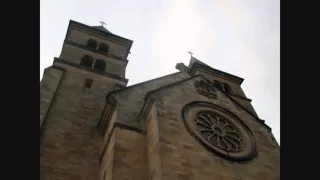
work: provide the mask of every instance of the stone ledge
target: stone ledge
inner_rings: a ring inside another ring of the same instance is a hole
[[[108,77],[116,79],[122,81],[126,83],[128,83],[128,79],[121,77],[108,73],[97,70],[84,67],[79,64],[76,64],[59,58],[55,57],[54,59],[54,63],[57,62],[71,66],[81,69],[97,74]]]

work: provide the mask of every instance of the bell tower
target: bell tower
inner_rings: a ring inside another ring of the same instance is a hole
[[[74,21],[70,20],[60,56],[55,58],[52,65],[45,69],[43,77],[40,84],[40,130],[41,134],[40,139],[40,167],[41,179],[79,179],[85,177],[92,179],[98,179],[99,171],[100,146],[101,142],[100,136],[95,135],[98,119],[105,105],[105,98],[108,92],[114,90],[126,87],[128,81],[125,77],[126,68],[128,61],[127,57],[133,42],[133,41],[114,34],[104,27],[105,22],[100,26],[90,26]]]
[[[126,39],[113,34],[102,25],[100,26],[94,26],[90,27],[73,21],[70,21],[66,36],[61,53],[59,57],[60,61],[62,61],[69,64],[78,65],[88,70],[92,70],[101,74],[121,78],[125,78],[125,72],[126,66],[128,62],[127,57],[132,44],[132,41]]]

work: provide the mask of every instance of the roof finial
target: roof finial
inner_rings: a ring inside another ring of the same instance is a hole
[[[102,26],[107,25],[104,21],[100,21],[98,22],[102,24]]]
[[[190,51],[187,52],[192,56],[192,54],[195,54]]]

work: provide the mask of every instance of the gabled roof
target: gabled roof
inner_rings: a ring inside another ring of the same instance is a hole
[[[146,85],[151,84],[149,83],[154,83],[160,80],[174,76],[180,74],[184,74],[184,72],[177,72],[163,76],[153,79],[147,80],[148,81],[143,81],[143,82],[131,85],[132,86],[125,87],[121,89],[114,90],[109,92],[108,95],[115,95],[122,92],[127,91],[135,87]],[[160,88],[158,87],[156,88],[151,88],[154,89]],[[167,84],[169,83],[165,83],[163,84]],[[159,83],[160,87],[161,87],[161,86]],[[146,94],[148,92],[147,90]]]
[[[193,79],[200,77],[207,80],[207,81],[211,81],[205,77],[201,75],[196,75],[185,79],[172,83],[165,85],[147,92],[147,93],[145,96],[145,104],[147,100],[147,99],[152,97],[152,95],[165,89],[170,88],[176,85],[185,83],[186,82]],[[252,113],[239,103],[224,92],[223,92],[218,89],[216,89],[220,92],[226,97],[232,101],[234,103],[240,107],[260,123],[265,126],[268,130],[270,132],[272,131],[271,127],[270,127],[266,124],[264,120],[260,119],[259,117]]]
[[[191,57],[191,58],[188,66],[190,75],[195,75],[196,72],[200,69],[207,72],[212,73],[219,77],[226,78],[231,81],[232,81],[241,85],[244,80],[243,78],[227,73],[214,68],[206,64],[192,56]]]
[[[110,33],[112,33],[110,31],[103,26],[102,25],[100,26],[91,26],[91,27],[105,32]]]
[[[201,64],[210,68],[212,67],[208,65],[203,62],[192,56],[191,57],[191,58],[189,62],[188,68],[189,68],[190,70],[194,63],[195,64]]]

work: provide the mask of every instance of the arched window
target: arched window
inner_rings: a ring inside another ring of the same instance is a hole
[[[103,52],[108,53],[109,49],[109,46],[107,44],[103,43],[102,42],[99,46],[98,50]]]
[[[231,88],[228,84],[224,83],[223,84],[224,90],[227,94],[231,94],[232,93],[232,89]]]
[[[97,59],[94,65],[94,69],[101,70],[99,71],[104,71],[106,66],[104,61],[99,59]]]
[[[93,60],[93,58],[91,56],[85,55],[81,58],[80,66],[81,65],[88,68],[92,68]]]
[[[96,41],[92,39],[91,39],[87,41],[87,46],[91,48],[96,49],[97,47],[97,41]]]

